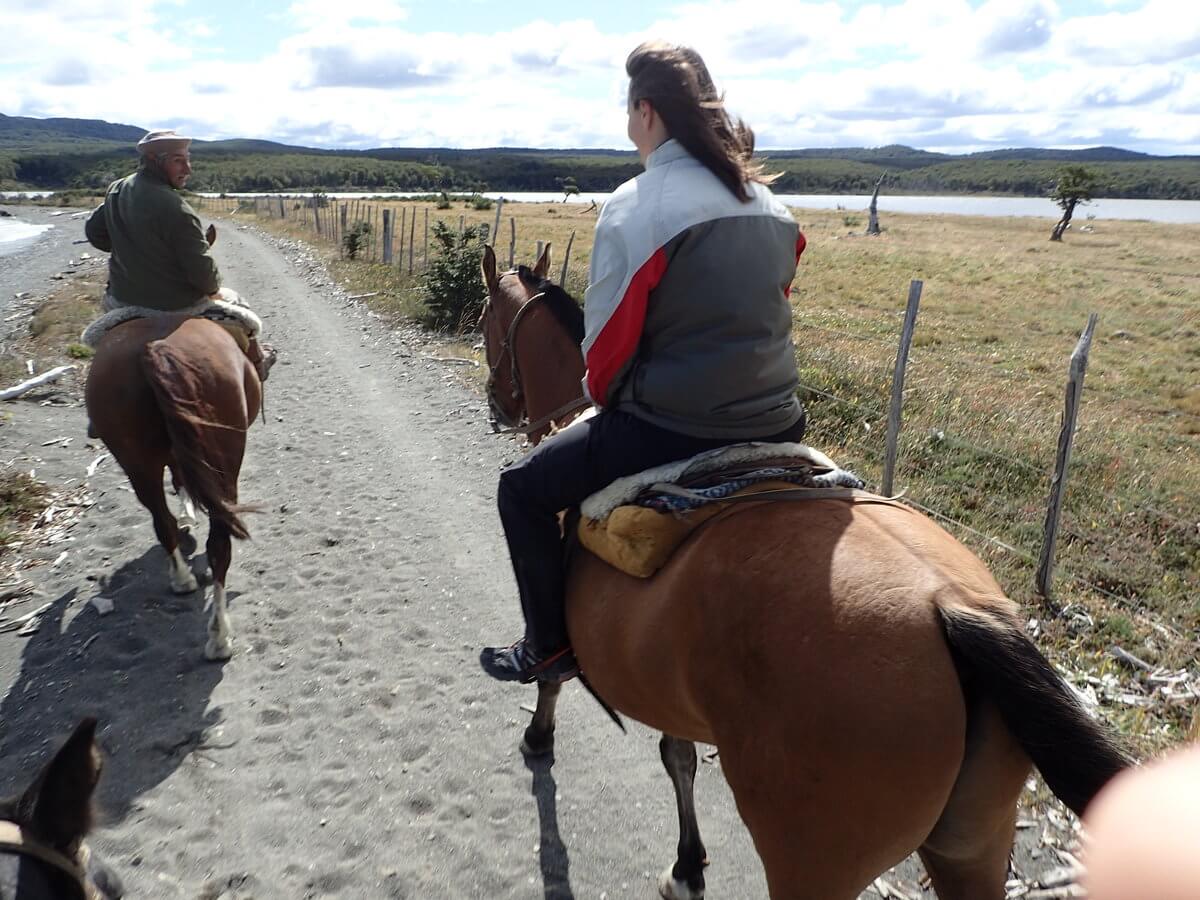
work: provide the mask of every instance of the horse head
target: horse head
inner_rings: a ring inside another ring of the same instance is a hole
[[[87,847],[83,840],[92,825],[92,798],[101,770],[101,760],[94,739],[96,719],[87,717],[23,794],[14,800],[0,802],[0,899],[5,900],[118,900],[124,892],[120,881]]]
[[[543,295],[550,264],[550,247],[548,243],[532,269],[522,266],[498,274],[496,256],[491,246],[485,246],[481,267],[488,295],[478,322],[484,338],[486,360],[489,368],[486,392],[493,425],[515,428],[528,419],[529,412],[515,349],[517,330],[529,302]]]

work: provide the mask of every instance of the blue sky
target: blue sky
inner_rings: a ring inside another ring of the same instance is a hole
[[[1200,154],[1200,3],[1193,0],[897,0],[793,3],[776,0],[619,0],[533,4],[479,0],[349,0],[0,0],[4,53],[0,60],[0,112],[12,115],[96,118],[148,127],[177,127],[201,138],[251,137],[319,147],[446,146],[626,147],[623,62],[629,50],[648,37],[690,44],[703,54],[731,109],[755,128],[762,149],[897,144],[953,152],[1016,146],[1076,147],[1109,144],[1147,152]]]

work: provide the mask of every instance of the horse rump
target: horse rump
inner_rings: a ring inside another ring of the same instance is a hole
[[[222,415],[221,405],[202,380],[214,378],[212,371],[203,371],[168,341],[158,340],[147,344],[143,352],[142,367],[165,423],[178,476],[192,500],[211,517],[224,525],[232,536],[239,539],[249,539],[249,532],[239,514],[255,508],[234,503],[237,475],[245,445],[244,396],[235,406],[244,421],[221,421],[236,418],[231,410]]]
[[[1003,720],[1038,769],[1052,792],[1079,816],[1105,784],[1134,762],[1101,724],[1096,721],[1015,620],[996,612],[960,607],[940,607],[940,613],[946,638],[965,691],[981,690],[997,707]]]

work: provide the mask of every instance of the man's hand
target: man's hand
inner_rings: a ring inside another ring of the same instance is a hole
[[[215,224],[210,224],[205,232],[205,236],[208,243],[211,247],[215,243],[216,237],[216,231]]]

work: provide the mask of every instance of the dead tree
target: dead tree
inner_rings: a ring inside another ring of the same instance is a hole
[[[869,235],[879,235],[881,231],[878,220],[877,211],[877,200],[880,188],[882,183],[886,177],[886,171],[880,175],[876,183],[869,207],[869,223],[866,232]]]

